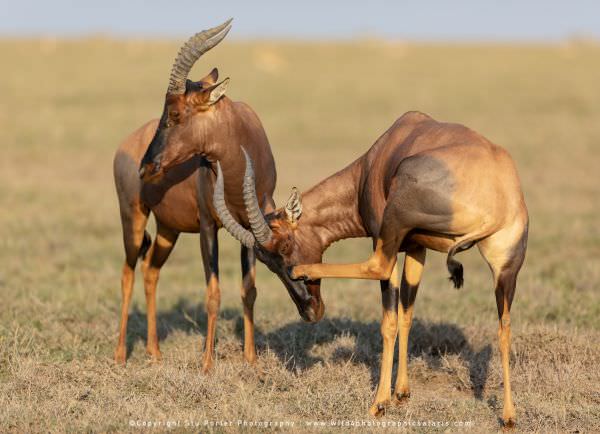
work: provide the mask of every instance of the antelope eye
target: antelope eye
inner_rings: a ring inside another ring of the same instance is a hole
[[[278,250],[281,255],[287,256],[291,254],[292,253],[293,245],[290,239],[287,239],[281,243]]]
[[[168,116],[167,123],[166,122],[167,127],[171,127],[174,126],[179,117],[179,112],[177,111],[170,111]]]

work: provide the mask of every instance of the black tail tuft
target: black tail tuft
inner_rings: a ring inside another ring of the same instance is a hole
[[[151,245],[152,241],[150,234],[146,231],[144,231],[144,235],[142,243],[138,255],[140,258],[145,259],[146,254]]]
[[[458,289],[462,287],[464,282],[463,273],[463,266],[460,262],[456,261],[453,257],[456,253],[466,250],[472,247],[480,238],[473,237],[467,238],[457,243],[449,250],[447,258],[447,267],[451,275],[449,279],[453,282],[455,288]]]
[[[447,266],[449,271],[451,275],[449,279],[453,282],[455,288],[458,289],[462,287],[464,282],[463,273],[463,265],[449,256],[447,260]]]

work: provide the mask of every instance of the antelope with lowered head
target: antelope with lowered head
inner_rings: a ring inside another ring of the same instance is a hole
[[[399,337],[399,363],[393,399],[400,403],[410,396],[407,368],[407,349],[414,304],[425,261],[426,249],[447,253],[447,264],[453,284],[458,288],[463,284],[463,266],[453,257],[459,252],[476,245],[492,270],[499,321],[499,338],[504,384],[504,402],[503,419],[505,426],[514,426],[515,412],[511,395],[509,368],[510,336],[510,310],[515,290],[517,276],[525,257],[528,228],[528,215],[515,166],[509,154],[502,148],[462,125],[438,122],[422,112],[408,112],[399,118],[374,144],[366,153],[344,169],[326,179],[301,195],[294,191],[285,208],[266,214],[260,223],[262,230],[254,245],[257,257],[278,274],[288,268],[291,278],[306,282],[312,294],[319,294],[321,279],[332,277],[381,280],[383,315],[381,326],[383,345],[379,383],[370,414],[382,415],[391,399],[391,380],[396,333]],[[354,237],[372,237],[374,254],[364,263],[338,265],[321,263],[324,252],[333,241]],[[249,214],[259,214],[252,162],[248,156],[243,190]],[[227,211],[222,205],[223,172],[217,179],[214,201],[216,210]],[[253,237],[243,228],[237,225],[231,233],[241,241]],[[406,252],[403,269],[399,274],[396,262],[398,252]],[[221,219],[230,219],[228,213],[219,213]],[[319,296],[318,305],[322,316],[323,304]],[[298,292],[296,298],[308,295]]]
[[[249,106],[241,102],[234,102],[224,95],[229,79],[218,82],[218,70],[214,69],[200,81],[192,82],[187,77],[194,63],[226,36],[231,26],[231,19],[221,25],[194,35],[183,45],[172,67],[161,120],[152,120],[136,131],[121,144],[114,158],[114,175],[119,201],[126,258],[122,273],[122,305],[119,337],[114,360],[125,364],[128,310],[133,288],[134,272],[138,257],[143,257],[143,271],[147,308],[147,352],[155,359],[160,358],[156,321],[156,289],[160,271],[182,232],[200,233],[200,246],[206,281],[206,307],[208,322],[202,369],[208,371],[213,363],[216,320],[220,303],[217,232],[222,225],[212,204],[213,186],[216,180],[210,163],[219,160],[228,179],[225,195],[232,217],[244,227],[250,227],[239,187],[244,174],[245,161],[241,149],[243,144],[258,168],[256,184],[260,210],[268,211],[274,209],[272,196],[276,180],[275,164],[267,137],[258,117]],[[249,363],[256,359],[254,340],[253,309],[256,296],[254,251],[242,245],[241,252],[242,281],[241,292],[244,315],[244,356]],[[150,212],[154,215],[157,223],[157,233],[153,242],[145,229]],[[293,282],[288,278],[289,286],[303,286],[303,283]]]

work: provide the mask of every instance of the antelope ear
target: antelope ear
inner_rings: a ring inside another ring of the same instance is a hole
[[[300,195],[296,187],[292,187],[292,192],[285,206],[285,211],[288,221],[293,224],[297,223],[302,213],[302,205]]]
[[[201,82],[206,83],[210,85],[214,85],[217,82],[219,73],[217,68],[213,68],[211,72],[200,80]]]
[[[212,105],[216,103],[225,93],[227,89],[230,79],[226,78],[221,82],[207,89],[208,93],[209,91],[208,105]]]

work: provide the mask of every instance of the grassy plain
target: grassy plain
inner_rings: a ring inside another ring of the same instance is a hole
[[[381,345],[379,333],[380,297],[377,282],[330,280],[323,284],[327,315],[317,326],[303,324],[280,282],[259,265],[256,313],[259,358],[255,367],[245,365],[241,352],[240,274],[237,245],[221,232],[222,308],[218,325],[217,360],[211,376],[200,375],[200,358],[205,330],[203,275],[197,235],[183,236],[162,273],[158,291],[159,325],[163,363],[149,364],[145,355],[145,302],[138,275],[129,329],[130,357],[125,370],[112,362],[120,303],[121,232],[111,170],[113,152],[123,136],[160,112],[169,69],[179,44],[166,41],[120,41],[93,37],[83,40],[0,40],[0,132],[0,431],[136,431],[129,421],[181,421],[174,431],[187,431],[185,419],[202,424],[195,430],[223,431],[228,428],[203,426],[204,421],[260,421],[294,421],[294,430],[335,431],[330,420],[364,420],[376,385]],[[215,65],[232,80],[228,95],[247,102],[259,113],[271,141],[279,172],[277,199],[280,204],[293,184],[303,190],[355,159],[402,113],[416,108],[440,120],[462,122],[507,148],[517,161],[531,217],[528,255],[520,277],[513,309],[512,377],[519,431],[600,432],[600,86],[600,46],[576,41],[552,45],[437,45],[367,40],[339,43],[261,42],[228,41],[204,57],[193,71],[200,78]],[[475,249],[459,256],[465,267],[466,287],[456,292],[447,280],[443,254],[430,253],[416,308],[416,321],[411,334],[409,372],[413,395],[406,407],[390,408],[382,421],[449,422],[435,430],[486,432],[500,430],[502,390],[495,303],[489,270]],[[366,258],[371,245],[367,239],[334,244],[325,259],[341,262]],[[325,421],[326,427],[311,428],[310,421]],[[467,421],[473,425],[465,429],[454,424]]]

